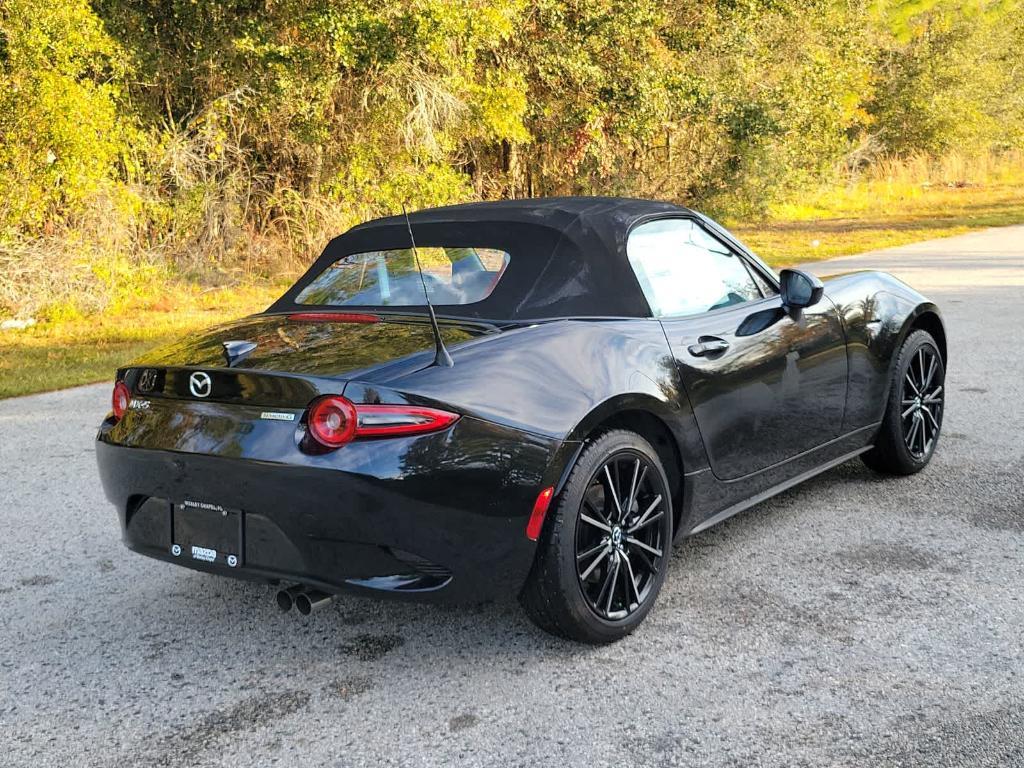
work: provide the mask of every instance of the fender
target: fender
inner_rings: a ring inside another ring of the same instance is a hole
[[[889,362],[884,389],[883,403],[887,403],[889,396],[899,351],[912,332],[917,329],[927,330],[935,339],[944,366],[948,365],[947,348],[944,326],[942,322],[940,313],[935,304],[929,301],[922,301],[906,314],[898,333],[892,339],[891,345],[888,350]]]
[[[922,301],[906,317],[900,332],[895,348],[899,349],[910,334],[912,328],[919,327],[930,332],[935,339],[944,365],[948,365],[948,353],[944,322],[937,306],[932,301]]]
[[[685,406],[659,398],[647,392],[632,392],[611,397],[595,406],[573,429],[566,440],[582,441],[600,425],[607,422],[613,422],[629,412],[640,412],[648,414],[657,419],[671,434],[682,465],[679,469],[687,473],[705,468],[708,464],[707,456],[697,430],[694,416],[687,400],[683,399]]]
[[[890,275],[877,272],[857,272],[826,279],[826,294],[833,303],[842,321],[847,338],[847,354],[849,367],[846,412],[842,431],[847,432],[881,422],[888,396],[897,353],[912,328],[923,321],[939,335],[940,352],[945,360],[945,336],[940,315],[934,303],[910,287]]]

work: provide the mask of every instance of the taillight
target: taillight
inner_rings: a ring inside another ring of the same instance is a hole
[[[381,437],[417,434],[441,430],[449,426],[459,418],[457,414],[437,409],[417,406],[395,405],[355,405],[358,421],[356,433],[358,437]]]
[[[342,397],[326,397],[316,401],[311,407],[309,415],[309,425],[310,433],[314,439],[322,445],[329,448],[337,448],[349,442],[355,437],[357,420],[354,406],[350,401]]]
[[[308,423],[311,436],[324,447],[337,448],[357,438],[390,437],[413,435],[439,431],[448,427],[459,418],[458,414],[428,407],[411,405],[398,405],[354,404],[342,396],[327,396],[314,401],[310,407]]]
[[[117,381],[114,387],[112,397],[112,407],[115,421],[119,421],[123,416],[127,410],[131,399],[131,393],[127,385],[122,381]]]

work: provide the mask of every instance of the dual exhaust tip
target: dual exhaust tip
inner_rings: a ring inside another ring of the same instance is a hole
[[[318,590],[309,588],[300,584],[290,587],[279,590],[276,596],[277,604],[282,612],[289,612],[294,606],[301,615],[307,616],[332,602],[335,596]]]

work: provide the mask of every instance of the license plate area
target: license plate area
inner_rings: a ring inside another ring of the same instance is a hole
[[[172,553],[175,557],[231,567],[239,567],[242,563],[242,537],[243,511],[205,502],[186,501],[172,506]]]

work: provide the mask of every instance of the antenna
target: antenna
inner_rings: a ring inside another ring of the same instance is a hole
[[[411,245],[421,282],[435,341],[436,352],[433,364],[440,367],[453,367],[454,363],[444,343],[433,307],[430,301],[428,292],[413,233],[409,216],[403,203],[402,208],[410,238]]]

